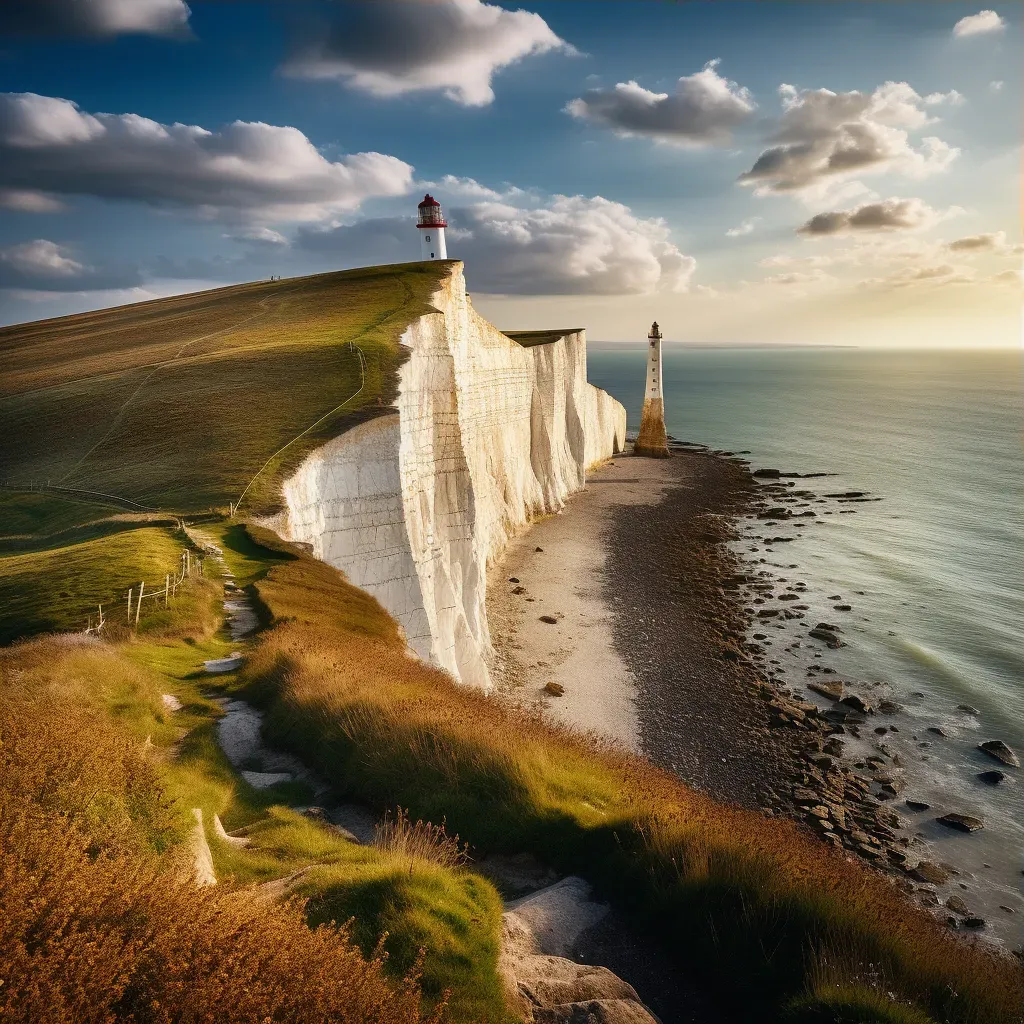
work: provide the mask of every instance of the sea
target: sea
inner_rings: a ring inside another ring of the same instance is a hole
[[[905,822],[915,856],[952,866],[958,872],[936,893],[940,901],[958,894],[986,924],[978,932],[1011,948],[1024,944],[1024,769],[1004,768],[1006,780],[994,786],[978,780],[978,772],[1004,767],[977,748],[983,740],[1002,739],[1024,760],[1024,421],[1021,353],[1013,351],[902,351],[849,348],[707,348],[665,343],[663,373],[666,425],[673,437],[744,455],[754,467],[837,475],[796,482],[819,492],[861,491],[883,500],[846,505],[857,513],[823,517],[767,559],[770,570],[791,582],[804,581],[811,595],[808,621],[842,622],[846,646],[827,661],[852,692],[888,696],[905,709],[882,724],[900,724],[884,740],[905,766],[906,790],[891,804]],[[637,430],[643,396],[646,346],[590,343],[588,378],[626,405],[630,430]],[[985,827],[971,836],[951,831],[934,820],[948,811],[980,816]],[[791,656],[784,668],[787,683],[799,689],[808,665]],[[766,553],[752,541],[756,527],[750,522],[743,529],[752,542],[737,545],[756,564]],[[836,595],[853,608],[843,616],[834,610]],[[906,799],[929,804],[925,812],[908,809]]]

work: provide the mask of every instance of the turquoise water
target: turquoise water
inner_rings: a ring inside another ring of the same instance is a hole
[[[836,515],[805,532],[778,557],[799,565],[787,578],[805,580],[820,600],[808,614],[836,618],[824,596],[840,592],[855,608],[844,624],[850,645],[831,659],[842,678],[880,683],[907,707],[909,728],[900,727],[910,792],[938,808],[982,814],[987,828],[974,836],[946,836],[927,813],[911,825],[944,856],[973,870],[971,885],[996,917],[992,927],[1006,938],[1024,937],[1024,902],[1019,891],[1024,863],[1024,770],[996,788],[977,782],[975,773],[997,765],[975,749],[981,739],[1002,738],[1024,758],[1024,455],[1022,451],[1021,356],[1015,352],[884,352],[848,349],[688,349],[666,346],[663,371],[667,428],[675,437],[733,451],[749,450],[752,464],[800,472],[833,471],[839,476],[797,483],[819,491],[866,490],[885,499],[855,506],[858,515]],[[615,395],[627,407],[630,430],[638,426],[644,376],[644,347],[590,346],[589,380]],[[950,734],[923,748],[909,738],[933,724]],[[977,717],[957,710],[957,704],[974,705]],[[998,907],[1005,902],[1018,912],[1014,920]]]

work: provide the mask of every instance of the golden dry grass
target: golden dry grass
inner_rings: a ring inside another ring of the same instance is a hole
[[[292,561],[278,561],[256,587],[275,624],[263,637],[244,672],[252,697],[268,707],[267,723],[277,741],[300,750],[343,789],[385,807],[399,802],[415,816],[447,822],[478,850],[533,851],[559,868],[585,875],[638,922],[660,934],[676,952],[681,966],[732,993],[740,1011],[759,1021],[821,993],[821,958],[830,956],[829,986],[862,998],[864,1021],[935,1019],[963,1024],[1007,1024],[1020,1020],[1024,997],[1022,971],[1008,956],[953,936],[880,876],[799,832],[795,825],[717,804],[631,754],[595,750],[585,741],[453,683],[447,675],[407,656],[388,616],[371,598],[345,583],[331,568],[296,551]],[[283,549],[270,534],[252,531],[266,544]]]
[[[146,689],[147,681],[100,641],[66,637],[40,641],[0,652],[0,1019],[19,1024],[128,1024],[287,1022],[291,1024],[436,1024],[445,1018],[444,1008],[422,1013],[415,969],[396,984],[388,980],[381,951],[364,957],[345,928],[307,926],[301,903],[273,906],[226,888],[199,890],[186,880],[172,854],[181,824],[162,791],[159,771],[141,747],[100,710],[107,697],[92,690],[99,678],[122,689]]]

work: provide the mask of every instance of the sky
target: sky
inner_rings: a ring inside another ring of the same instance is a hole
[[[1021,5],[809,0],[624,0],[494,3],[472,0],[4,0],[0,7],[0,323],[16,323],[231,283],[419,259],[415,206],[427,191],[439,198],[448,220],[448,256],[463,260],[475,308],[505,329],[583,326],[594,340],[642,342],[653,318],[672,341],[705,344],[847,344],[902,347],[1009,347],[1019,345],[1021,326]]]

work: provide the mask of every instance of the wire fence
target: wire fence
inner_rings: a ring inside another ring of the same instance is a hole
[[[166,609],[177,595],[178,591],[190,577],[201,577],[205,576],[204,563],[206,559],[187,548],[182,553],[177,566],[170,572],[166,573],[162,583],[148,584],[143,581],[128,590],[123,603],[117,602],[104,610],[103,604],[98,604],[96,616],[89,615],[84,633],[88,634],[99,633],[112,622],[122,622],[132,629],[139,627],[144,601],[156,602],[152,607],[160,607],[161,600]],[[123,620],[121,616],[122,611],[127,611]]]

